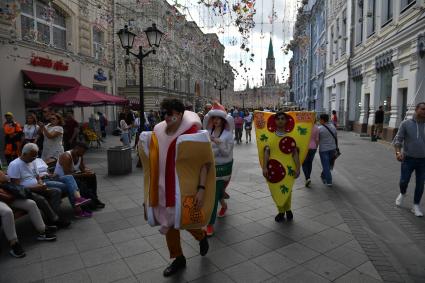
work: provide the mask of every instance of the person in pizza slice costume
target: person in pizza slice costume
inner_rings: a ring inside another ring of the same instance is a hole
[[[183,254],[180,239],[180,230],[184,229],[191,233],[194,238],[199,241],[201,257],[208,253],[209,245],[205,232],[202,228],[207,224],[213,208],[215,171],[210,169],[214,161],[210,142],[207,131],[200,131],[202,125],[197,113],[186,111],[183,103],[176,99],[165,99],[161,104],[162,113],[166,120],[155,126],[153,132],[141,132],[139,141],[139,155],[143,164],[144,176],[144,186],[145,192],[144,196],[145,216],[151,226],[160,226],[159,232],[166,236],[166,240],[170,255],[174,260],[163,272],[164,277],[171,276],[186,266],[186,259]]]
[[[212,236],[214,233],[214,226],[216,219],[218,204],[220,201],[221,207],[217,217],[224,217],[227,210],[227,204],[225,201],[225,190],[230,181],[233,163],[233,153],[234,141],[233,137],[234,121],[232,116],[227,114],[224,107],[216,101],[212,107],[212,109],[208,112],[203,121],[204,128],[209,132],[212,143],[212,147],[214,154],[216,173],[216,189],[214,209],[209,224],[206,228],[207,236]]]
[[[256,128],[256,133],[258,152],[263,175],[266,179],[273,199],[277,207],[278,213],[275,218],[275,222],[281,222],[285,220],[285,214],[287,222],[293,220],[293,215],[291,208],[292,188],[296,178],[299,176],[301,165],[307,154],[310,137],[314,119],[314,112],[281,112],[274,113],[268,112],[256,111],[254,115],[254,124]]]

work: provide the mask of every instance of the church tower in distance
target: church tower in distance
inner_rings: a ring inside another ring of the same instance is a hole
[[[272,37],[270,37],[270,41],[269,45],[268,54],[266,61],[265,80],[265,86],[272,86],[276,84],[276,78],[275,61],[273,47],[272,41]]]

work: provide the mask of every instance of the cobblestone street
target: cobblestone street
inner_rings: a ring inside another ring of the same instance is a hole
[[[106,148],[119,140],[114,137],[108,137],[108,142],[102,150],[91,150],[87,155],[87,165],[97,171],[100,197],[107,205],[104,210],[96,212],[92,219],[75,220],[70,229],[59,231],[57,243],[38,243],[35,239],[35,233],[27,218],[17,221],[18,234],[27,253],[24,259],[12,259],[7,252],[7,244],[3,236],[1,243],[0,268],[0,282],[331,282],[375,282],[384,281],[407,282],[425,282],[425,224],[423,218],[417,218],[409,212],[413,185],[409,187],[407,200],[402,209],[396,209],[393,203],[398,191],[399,164],[395,159],[389,145],[371,142],[351,133],[341,133],[341,155],[334,172],[334,186],[329,189],[320,182],[320,162],[317,154],[313,171],[312,188],[304,188],[303,176],[297,181],[293,193],[294,223],[275,223],[274,218],[276,210],[259,168],[255,144],[243,144],[235,146],[235,164],[232,180],[227,191],[230,195],[228,215],[216,222],[216,235],[210,238],[210,250],[206,257],[200,257],[198,244],[187,232],[182,232],[184,253],[188,259],[186,270],[172,278],[162,278],[162,271],[170,261],[164,237],[146,223],[143,217],[142,171],[134,166],[132,175],[116,177],[107,176]],[[70,211],[69,204],[64,200],[63,208]]]

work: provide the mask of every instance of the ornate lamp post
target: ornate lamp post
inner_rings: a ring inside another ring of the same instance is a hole
[[[242,100],[242,109],[245,109],[245,97],[249,94],[245,92],[244,93],[240,93],[240,96]]]
[[[126,51],[126,55],[131,54],[140,60],[139,69],[139,89],[140,111],[140,124],[143,130],[145,124],[144,105],[144,96],[143,73],[143,59],[151,53],[155,54],[156,52],[155,48],[159,47],[163,33],[156,28],[156,24],[154,22],[151,27],[144,30],[148,40],[149,45],[152,49],[143,54],[142,45],[139,46],[139,53],[134,53],[130,51],[133,47],[134,40],[136,35],[128,30],[128,26],[125,24],[124,28],[119,30],[117,34],[120,40],[122,46]]]
[[[222,90],[226,89],[228,85],[228,80],[226,79],[218,81],[217,79],[214,79],[214,88],[218,90],[219,90],[220,105],[221,103],[222,105]]]

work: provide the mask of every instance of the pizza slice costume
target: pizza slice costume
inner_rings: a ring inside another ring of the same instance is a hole
[[[219,137],[221,143],[218,144],[211,142],[215,160],[216,178],[216,191],[214,208],[209,225],[213,225],[216,219],[217,211],[219,201],[224,197],[224,192],[230,181],[232,172],[233,162],[233,153],[234,141],[233,137],[234,123],[233,117],[227,113],[222,105],[216,102],[213,105],[211,109],[204,118],[203,125],[210,135],[213,135],[214,129],[212,118],[215,117],[221,117],[224,121],[223,129]]]
[[[270,149],[270,158],[267,165],[268,175],[266,180],[270,190],[273,199],[279,212],[282,213],[291,210],[291,201],[292,189],[296,176],[296,166],[292,156],[293,151],[298,148],[299,154],[300,164],[302,164],[307,154],[313,124],[315,116],[315,112],[286,112],[285,114],[287,119],[284,136],[276,135],[275,113],[258,111],[254,112],[254,123],[256,131],[256,137],[260,164],[263,168],[264,153],[264,149],[267,145]]]
[[[186,110],[183,115],[181,125],[174,135],[166,135],[166,122],[164,121],[156,125],[152,132],[142,132],[139,141],[139,153],[144,171],[144,197],[145,211],[148,222],[151,226],[160,226],[160,232],[166,235],[167,242],[170,252],[170,257],[174,258],[182,255],[179,230],[184,229],[188,230],[198,241],[204,238],[205,234],[201,228],[209,222],[214,205],[215,189],[215,170],[210,170],[214,164],[214,159],[208,132],[201,129],[201,121],[196,113]],[[212,165],[208,172],[204,195],[204,204],[201,209],[197,209],[194,202],[202,166],[208,162]]]

